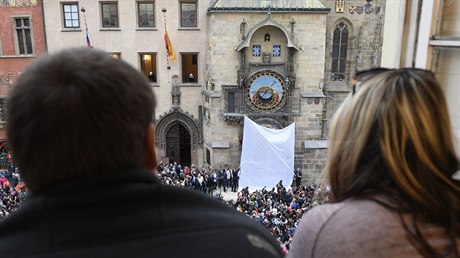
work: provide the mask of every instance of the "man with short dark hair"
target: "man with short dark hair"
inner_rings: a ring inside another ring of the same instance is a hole
[[[106,52],[85,48],[73,48],[39,59],[21,76],[9,97],[8,106],[8,140],[23,179],[31,191],[31,195],[17,212],[0,223],[0,257],[215,257],[217,253],[221,257],[281,257],[281,251],[271,235],[260,225],[223,204],[200,193],[163,185],[153,172],[157,165],[154,142],[153,112],[155,105],[154,95],[146,78],[131,66],[121,60],[114,59]]]

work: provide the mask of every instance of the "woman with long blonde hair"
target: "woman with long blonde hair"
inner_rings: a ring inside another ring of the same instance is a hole
[[[331,122],[328,161],[326,169],[331,190],[332,203],[316,207],[305,214],[297,230],[288,257],[459,257],[460,237],[460,183],[452,177],[459,169],[459,160],[456,155],[446,102],[441,87],[431,72],[417,69],[372,70],[339,108]]]

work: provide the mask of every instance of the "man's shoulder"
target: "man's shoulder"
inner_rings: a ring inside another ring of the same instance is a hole
[[[210,197],[197,191],[170,186],[162,186],[163,196],[168,196],[165,200],[162,210],[167,218],[172,222],[171,231],[181,231],[181,236],[175,236],[185,240],[180,243],[186,243],[184,247],[200,250],[210,250],[214,249],[216,253],[208,255],[213,258],[217,252],[220,257],[250,257],[249,253],[256,256],[271,257],[281,257],[280,247],[267,230],[260,224],[237,211],[221,201]],[[228,250],[228,246],[234,246],[236,250]],[[174,203],[171,198],[176,201]]]
[[[208,196],[200,192],[173,186],[167,186],[165,185],[161,187],[161,200],[162,205],[159,208],[170,218],[177,219],[177,224],[183,221],[186,223],[193,221],[194,224],[203,223],[207,225],[212,225],[216,226],[220,225],[227,226],[236,223],[242,225],[259,226],[259,224],[252,223],[253,221],[243,214],[230,207],[222,201]],[[249,224],[246,223],[240,224],[241,221],[245,222],[249,222]],[[187,217],[183,215],[187,213]]]
[[[212,243],[217,247],[216,251],[221,250],[229,246],[238,246],[237,250],[229,251],[228,257],[234,257],[235,254],[244,255],[241,257],[250,257],[246,254],[263,255],[266,257],[280,257],[281,254],[279,246],[270,234],[267,229],[260,224],[237,211],[221,201],[210,197],[200,192],[195,191],[172,186],[162,186],[162,195],[164,199],[161,209],[167,220],[171,222],[171,231],[181,231],[182,236],[186,238],[190,235],[192,238],[185,241],[188,242],[187,246],[191,246],[195,245],[200,246],[204,243]],[[191,240],[196,238],[196,242]],[[205,249],[209,250],[209,246]]]

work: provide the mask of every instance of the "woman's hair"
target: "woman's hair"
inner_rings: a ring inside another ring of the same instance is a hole
[[[370,197],[374,193],[383,193],[391,199],[396,206],[386,206],[396,210],[401,214],[413,214],[412,224],[403,223],[409,237],[421,254],[431,257],[438,256],[437,252],[428,244],[417,227],[417,221],[427,221],[443,227],[454,242],[460,231],[459,222],[460,207],[459,203],[460,183],[451,177],[459,168],[459,161],[456,155],[445,97],[440,86],[431,72],[415,69],[397,69],[375,74],[360,84],[355,95],[349,95],[336,113],[332,121],[330,133],[330,146],[326,171],[330,179],[332,199],[337,202],[353,197],[358,198]],[[453,247],[455,256],[459,256],[457,248]]]

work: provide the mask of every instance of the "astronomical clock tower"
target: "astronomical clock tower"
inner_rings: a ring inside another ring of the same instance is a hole
[[[235,167],[239,165],[243,135],[243,117],[247,116],[258,124],[269,128],[281,129],[296,121],[295,167],[309,168],[309,155],[317,155],[315,150],[308,149],[307,142],[321,140],[321,135],[324,131],[323,117],[325,97],[322,90],[322,83],[324,76],[324,65],[326,30],[326,16],[330,9],[323,6],[320,1],[301,1],[302,6],[290,7],[278,7],[268,0],[265,6],[262,1],[256,1],[258,6],[234,7],[225,5],[226,1],[217,1],[208,11],[208,52],[206,77],[207,81],[203,94],[203,155],[204,165],[215,169],[220,166]]]

